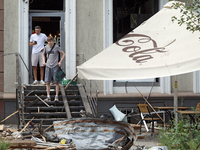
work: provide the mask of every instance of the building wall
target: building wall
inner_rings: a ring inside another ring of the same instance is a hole
[[[4,0],[0,0],[0,55],[3,55],[4,53],[4,22],[3,24],[4,20]],[[4,58],[2,57],[0,57],[0,93],[3,92],[4,88]]]
[[[177,76],[177,81],[178,85],[177,83],[177,88],[179,92],[193,92],[193,73],[186,73],[188,74],[178,75]],[[172,85],[171,89],[172,93],[174,90],[175,78],[173,75],[171,78],[171,85]]]
[[[18,0],[5,0],[4,3],[4,54],[16,52],[18,52],[18,40],[19,36],[18,29]],[[6,93],[10,93],[15,92],[16,73],[16,56],[13,54],[4,57],[4,92]]]
[[[103,50],[103,0],[77,0],[76,5],[77,6],[76,11],[77,9],[76,16],[76,36],[77,56],[77,60],[81,60],[79,61],[81,62],[77,61],[77,65],[81,65],[83,58],[83,56],[79,54],[84,54],[84,55],[87,60]],[[103,82],[99,80],[98,86],[99,90],[103,92]]]

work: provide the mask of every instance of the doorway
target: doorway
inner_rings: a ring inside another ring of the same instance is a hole
[[[65,44],[64,25],[64,13],[30,13],[29,16],[29,36],[30,38],[31,34],[34,34],[35,26],[39,25],[41,28],[42,29],[41,32],[42,33],[46,34],[47,38],[49,36],[53,36],[54,38],[54,43],[60,46],[63,51],[65,52]],[[32,51],[32,47],[29,47],[29,64],[30,72],[32,73],[31,57]],[[38,64],[37,71],[37,77],[39,81],[40,79],[40,71],[39,66]],[[65,72],[65,63],[62,63],[61,69],[62,68]],[[29,83],[33,83],[33,79],[29,79]],[[45,42],[45,46],[47,43],[48,42]],[[62,61],[65,62],[65,60]]]

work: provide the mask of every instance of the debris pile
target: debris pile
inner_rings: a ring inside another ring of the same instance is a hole
[[[85,118],[79,118],[69,119],[62,121],[54,121],[53,125],[50,126],[45,130],[41,128],[41,124],[39,125],[34,125],[30,122],[27,123],[22,130],[18,131],[12,131],[9,129],[3,129],[2,136],[4,137],[4,141],[11,143],[10,148],[19,148],[52,149],[56,149],[54,150],[61,149],[69,150],[80,149],[129,149],[133,144],[136,139],[136,135],[132,126],[125,122],[118,122],[110,119],[94,118],[87,117]],[[54,131],[47,131],[50,127],[54,127]],[[32,130],[29,128],[34,126],[36,126]],[[28,130],[29,135],[25,134]]]

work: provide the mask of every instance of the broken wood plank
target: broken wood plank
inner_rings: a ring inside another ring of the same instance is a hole
[[[46,105],[49,107],[50,107],[48,104],[37,95],[35,94],[36,97],[40,100]]]
[[[9,141],[5,140],[5,142],[9,142],[11,145],[10,144],[9,148],[30,148],[37,145],[36,141],[28,140],[13,140]]]
[[[4,125],[0,125],[0,131],[3,131],[4,129]]]
[[[19,112],[20,109],[19,109],[7,117],[3,120],[0,122],[3,122],[15,114]]]
[[[78,72],[73,78],[66,86],[64,90],[66,90],[68,88],[75,78],[77,78],[78,74]]]
[[[34,116],[25,126],[15,137],[15,139],[24,131],[29,124],[34,118]]]
[[[94,115],[92,112],[92,110],[86,95],[84,87],[82,85],[78,85],[78,87],[82,100],[83,104],[85,108],[85,110],[86,112]]]
[[[72,118],[71,114],[68,103],[67,98],[65,93],[65,89],[64,89],[63,85],[60,85],[60,88],[62,96],[63,101],[65,108],[66,114],[68,119]]]

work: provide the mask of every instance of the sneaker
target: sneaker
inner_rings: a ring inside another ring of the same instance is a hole
[[[37,85],[38,83],[39,82],[35,80],[32,84],[33,85]]]
[[[42,79],[40,82],[41,85],[45,85],[46,84]]]
[[[52,100],[50,99],[52,98],[48,97],[43,100],[47,102],[50,101]]]
[[[59,101],[58,97],[56,95],[54,101]]]

